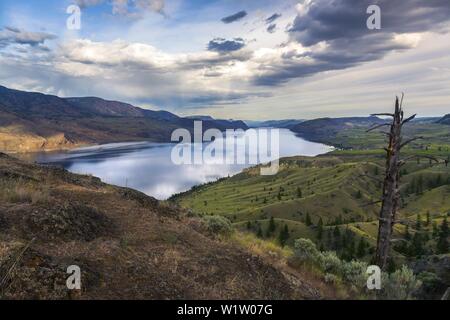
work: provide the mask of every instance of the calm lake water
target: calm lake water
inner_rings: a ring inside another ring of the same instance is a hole
[[[132,143],[116,143],[83,148],[65,152],[51,153],[41,153],[37,155],[35,160],[40,163],[53,164],[62,166],[71,172],[83,174],[91,174],[100,178],[107,183],[134,188],[158,199],[166,199],[173,194],[189,190],[192,186],[213,181],[226,176],[238,173],[247,167],[255,166],[252,164],[186,164],[176,165],[172,160],[171,155],[175,144],[165,143],[136,142]],[[288,129],[279,129],[280,142],[279,153],[280,157],[300,155],[307,156],[314,156],[332,151],[333,147],[307,141],[298,137]],[[222,141],[218,139],[214,142],[221,143],[226,143],[228,138],[224,137]],[[246,156],[252,155],[252,150],[246,149]],[[193,149],[196,144],[184,144]],[[204,149],[207,144],[202,144]]]

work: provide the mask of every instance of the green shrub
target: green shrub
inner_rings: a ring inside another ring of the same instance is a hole
[[[408,266],[403,265],[402,268],[389,275],[384,273],[382,277],[382,289],[381,294],[378,296],[383,299],[394,300],[408,300],[413,298],[413,294],[418,291],[421,285],[421,281],[417,279],[412,270],[407,267]]]
[[[320,253],[317,249],[315,244],[309,239],[305,239],[301,238],[303,239],[296,239],[294,245],[295,251],[294,253],[296,258],[300,259],[303,262],[308,262],[317,263],[319,256],[320,258]]]
[[[363,289],[366,284],[367,278],[366,272],[368,267],[367,263],[361,261],[353,260],[349,262],[344,262],[343,265],[342,274],[343,280],[351,285],[355,288],[360,290]]]
[[[220,235],[228,235],[232,233],[233,229],[232,225],[229,219],[226,218],[222,216],[205,216],[202,218],[206,225],[209,232]]]
[[[336,284],[340,281],[339,280],[337,276],[331,273],[326,273],[324,277],[324,281],[327,283]]]
[[[340,274],[342,270],[342,262],[335,252],[329,251],[321,253],[319,264],[321,269],[325,272],[336,274]]]

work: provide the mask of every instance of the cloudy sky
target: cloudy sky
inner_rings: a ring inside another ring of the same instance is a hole
[[[145,108],[170,110],[180,115],[207,114],[223,118],[260,119],[307,118],[327,116],[363,116],[370,113],[387,111],[391,108],[395,94],[406,92],[405,105],[408,112],[417,112],[421,116],[437,116],[450,112],[450,0],[161,0],[44,0],[40,1],[2,0],[0,4],[0,85],[23,90],[37,91],[62,96],[96,96],[128,102]],[[368,30],[366,22],[369,16],[366,9],[374,3],[381,8],[381,30]],[[74,3],[81,9],[81,30],[67,29],[67,8]]]

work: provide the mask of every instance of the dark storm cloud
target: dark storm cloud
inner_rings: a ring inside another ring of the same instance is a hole
[[[379,32],[388,33],[406,33],[421,32],[440,28],[444,24],[450,21],[450,2],[447,0],[411,0],[407,1],[395,0],[318,0],[313,2],[306,15],[298,16],[295,19],[292,26],[289,30],[291,36],[301,43],[306,46],[310,46],[322,41],[330,41],[345,38],[356,38],[365,36],[371,31],[367,29],[366,22],[369,15],[366,12],[369,6],[375,4],[381,8],[381,18],[382,28]]]
[[[275,13],[269,17],[265,20],[266,24],[271,24],[276,20],[282,16],[281,14]]]
[[[305,13],[297,16],[288,30],[290,41],[298,42],[311,50],[299,55],[295,51],[284,54],[281,60],[272,65],[267,65],[260,68],[263,72],[255,79],[255,84],[272,86],[281,84],[291,79],[310,76],[325,71],[346,69],[363,63],[380,59],[391,51],[408,49],[412,46],[395,39],[398,35],[431,31],[443,33],[450,24],[450,0],[412,0],[408,1],[394,0],[316,0],[307,5]],[[367,9],[373,3],[381,7],[381,30],[369,30],[366,23],[369,16]],[[319,43],[326,43],[326,47],[319,48],[311,47]]]
[[[241,38],[235,38],[231,40],[227,40],[222,38],[216,38],[212,40],[211,40],[208,45],[208,49],[209,51],[222,52],[229,52],[236,51],[242,49],[245,45],[245,41]]]
[[[245,11],[241,11],[232,15],[225,17],[221,19],[222,22],[228,24],[242,19],[247,16],[247,12]]]

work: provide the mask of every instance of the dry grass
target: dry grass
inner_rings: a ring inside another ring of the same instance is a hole
[[[287,259],[293,255],[293,252],[291,248],[287,247],[282,248],[273,240],[263,240],[257,237],[253,233],[239,232],[234,232],[231,238],[231,241],[245,248],[251,252],[257,255],[265,256],[269,257],[275,261],[279,261],[281,259]]]
[[[23,203],[30,203],[35,204],[47,202],[49,198],[49,192],[48,187],[35,185],[34,183],[21,181],[21,180],[14,181],[14,180],[9,179],[7,180],[0,180],[0,199],[5,203],[12,203],[16,204]]]
[[[283,249],[275,240],[263,240],[257,237],[253,233],[241,232],[235,232],[231,239],[232,242],[244,248],[254,254],[262,257],[285,272],[305,280],[310,285],[320,291],[321,295],[330,299],[349,299],[349,293],[345,285],[339,280],[332,283],[326,283],[325,278],[325,274],[315,265],[308,263],[299,263],[294,257],[292,248],[286,246]]]

